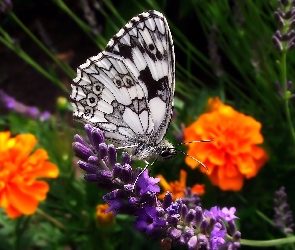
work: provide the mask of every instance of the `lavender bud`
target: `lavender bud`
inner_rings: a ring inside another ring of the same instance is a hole
[[[139,203],[139,202],[138,198],[135,197],[131,197],[128,202],[130,205],[138,205]]]
[[[98,180],[97,179],[97,175],[95,174],[85,174],[84,177],[85,180],[91,182],[97,182]]]
[[[283,47],[279,39],[274,35],[272,38],[272,40],[275,46],[278,51],[282,52],[283,48]]]
[[[112,179],[112,173],[109,171],[105,170],[101,170],[97,172],[96,175],[98,181],[104,182],[107,181],[105,182],[110,182]]]
[[[201,223],[203,219],[203,212],[201,207],[199,206],[198,205],[195,209],[196,213],[195,219],[197,227],[198,226],[201,224]]]
[[[286,20],[291,18],[294,14],[294,8],[291,8],[290,10],[285,13],[284,18],[285,20],[286,18]]]
[[[104,136],[102,132],[102,131],[97,128],[93,128],[91,132],[92,140],[94,146],[99,145],[99,144],[104,143]]]
[[[166,193],[163,200],[163,208],[166,209],[171,205],[172,201],[172,193],[170,192],[166,192]]]
[[[209,225],[210,230],[211,229],[215,226],[216,220],[215,218],[210,218]],[[204,219],[203,221],[205,221]],[[203,222],[202,221],[202,223],[203,223]]]
[[[82,144],[86,147],[90,148],[90,146],[84,139],[84,138],[77,134],[75,135],[74,136],[74,141],[77,142],[81,143]]]
[[[161,207],[157,206],[156,208],[157,212],[157,216],[159,217],[163,217],[165,214],[165,210]]]
[[[98,152],[99,156],[103,159],[106,155],[107,156],[108,149],[106,144],[104,143],[100,143],[98,146]]]
[[[119,178],[120,180],[120,176],[122,175],[122,168],[121,164],[117,163],[116,163],[112,171],[113,177],[114,178]]]
[[[281,16],[278,11],[275,11],[274,13],[274,17],[276,22],[279,29],[282,29],[284,26],[284,21],[282,17]]]
[[[77,163],[81,169],[87,172],[87,173],[96,174],[96,173],[98,170],[97,166],[93,165],[89,163],[87,163],[83,161],[78,161]]]
[[[228,226],[230,234],[230,235],[234,235],[237,230],[234,220],[230,220],[232,221],[228,221]]]
[[[88,162],[92,164],[97,165],[99,164],[99,161],[97,157],[92,155],[92,157],[91,155],[88,159]]]
[[[181,208],[181,214],[182,218],[185,218],[186,214],[187,216],[188,210],[188,209],[186,205],[184,203]]]
[[[131,164],[131,160],[129,154],[125,152],[122,152],[122,165],[125,164],[129,164],[130,165]]]
[[[207,246],[208,245],[208,241],[207,237],[203,234],[198,234],[198,245],[201,246]]]
[[[114,145],[110,144],[109,146],[108,144],[108,148],[109,164],[111,168],[113,168],[116,162],[117,158],[117,153],[115,148]]]
[[[235,241],[239,241],[241,238],[241,232],[237,231],[236,231],[233,236],[233,237]]]
[[[93,142],[91,132],[93,128],[92,127],[90,124],[86,124],[84,127],[84,129],[86,133],[91,144],[93,145]]]
[[[293,83],[292,81],[287,81],[287,83],[286,90],[289,91],[291,90]]]
[[[167,230],[167,234],[171,237],[170,238],[174,240],[179,238],[181,235],[181,231],[173,227],[171,227]]]
[[[88,159],[93,153],[91,149],[85,146],[79,142],[73,142],[72,144],[73,150],[74,148],[75,155],[83,160],[87,161]]]
[[[194,230],[189,227],[186,226],[183,231],[183,235],[188,238],[192,237],[195,233]]]
[[[288,31],[292,31],[294,29],[295,25],[295,20],[293,20],[290,22],[289,23]]]
[[[205,219],[201,222],[200,227],[201,231],[206,231],[209,226],[209,223],[207,219]],[[210,221],[211,223],[212,218]]]
[[[197,236],[194,236],[190,238],[187,244],[188,249],[191,250],[198,249],[196,248],[197,246],[198,241]]]
[[[193,221],[196,215],[196,211],[192,209],[190,209],[185,217],[185,222],[188,224]]]
[[[124,183],[128,183],[132,182],[133,178],[133,172],[131,166],[127,164],[126,164],[122,166],[122,174],[120,178]]]
[[[293,49],[295,44],[295,39],[291,39],[293,40],[289,42],[287,46],[287,50],[289,51]]]
[[[176,225],[180,219],[180,215],[178,214],[172,214],[174,215],[169,215],[166,220],[168,223],[169,224]]]

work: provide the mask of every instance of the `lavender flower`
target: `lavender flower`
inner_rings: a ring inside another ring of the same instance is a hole
[[[215,25],[210,28],[210,32],[208,38],[208,50],[209,54],[210,62],[212,66],[214,74],[218,77],[222,77],[224,75],[224,71],[222,65],[221,58],[218,52],[219,47],[218,49],[217,39],[218,29]]]
[[[17,101],[12,97],[7,94],[2,90],[0,90],[0,103],[7,109],[31,118],[36,119],[43,121],[47,120],[51,118],[51,114],[47,111],[40,113],[40,111],[35,107],[27,106]]]
[[[117,163],[117,153],[114,145],[106,145],[103,133],[99,129],[87,124],[85,130],[89,140],[89,143],[80,136],[75,134],[73,146],[76,156],[82,159],[78,162],[79,167],[87,172],[85,179],[94,183],[108,192],[103,197],[104,201],[110,205],[107,211],[113,211],[115,215],[120,214],[126,214],[135,216],[135,230],[144,232],[151,237],[163,237],[160,244],[164,249],[170,249],[172,244],[179,244],[186,245],[188,249],[220,249],[224,248],[237,249],[240,245],[239,241],[241,237],[241,233],[237,230],[234,221],[237,217],[234,214],[236,208],[222,208],[214,207],[205,211],[199,206],[200,202],[199,198],[192,195],[190,189],[185,191],[186,197],[177,200],[173,202],[171,193],[167,192],[162,202],[157,198],[160,191],[158,183],[161,179],[150,177],[147,170],[137,178],[142,169],[132,170],[130,156],[123,151],[121,163]]]
[[[13,4],[12,6],[12,1],[10,0],[0,0],[0,12],[4,13],[8,13],[12,8]]]
[[[280,190],[276,191],[274,195],[274,209],[275,213],[274,216],[274,220],[275,226],[279,229],[283,231],[283,233],[288,234],[293,233],[293,228],[294,228],[292,212],[287,202],[287,195],[285,192],[285,188],[281,186]]]
[[[95,35],[99,35],[101,32],[101,26],[98,25],[96,20],[95,13],[91,8],[89,3],[88,0],[80,0],[80,4],[84,13],[84,16],[87,21],[92,33]]]
[[[294,1],[286,0],[278,0],[279,6],[279,8],[274,12],[274,16],[278,29],[275,33],[272,38],[274,44],[277,50],[281,51],[286,50],[290,50],[294,48],[295,44],[295,33],[293,29],[295,24],[295,12]]]
[[[285,52],[293,49],[295,45],[295,33],[294,29],[295,23],[295,2],[290,0],[278,0],[279,8],[274,12],[274,16],[278,29],[273,36],[272,40],[277,50],[281,52]],[[291,93],[292,81],[286,81],[287,82],[283,83],[276,82],[275,85],[278,91],[280,97],[286,100],[293,99],[295,95]]]

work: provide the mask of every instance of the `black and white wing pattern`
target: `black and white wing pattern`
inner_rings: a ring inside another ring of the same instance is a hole
[[[171,144],[167,143],[164,138],[172,116],[175,84],[175,64],[173,43],[168,24],[164,16],[157,11],[151,10],[140,14],[132,18],[109,42],[104,50],[96,56],[90,58],[77,69],[77,77],[73,80],[71,100],[74,111],[74,118],[78,120],[92,125],[101,129],[108,140],[121,147],[131,147],[134,158],[140,159],[159,158],[162,152],[170,154],[165,149],[171,148]]]

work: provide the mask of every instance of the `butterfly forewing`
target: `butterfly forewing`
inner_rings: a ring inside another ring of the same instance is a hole
[[[131,146],[145,143],[152,146],[158,146],[162,141],[165,135],[172,116],[174,89],[174,55],[172,37],[166,20],[162,14],[156,11],[147,11],[132,18],[109,42],[105,50],[95,56],[90,58],[77,69],[77,76],[73,81],[71,98],[75,118],[85,123],[89,123],[103,130],[107,139],[120,146]]]

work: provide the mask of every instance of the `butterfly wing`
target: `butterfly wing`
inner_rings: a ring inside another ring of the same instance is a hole
[[[145,85],[148,92],[146,96],[151,116],[154,123],[154,136],[156,144],[162,140],[165,135],[172,116],[175,85],[175,63],[173,43],[172,38],[168,24],[164,16],[158,11],[152,10],[140,14],[132,18],[109,42],[105,50],[123,57],[126,65],[137,79],[140,85]]]
[[[148,140],[155,144],[159,143],[164,137],[172,115],[174,88],[174,55],[172,39],[166,19],[158,11],[148,11],[132,18],[109,42],[105,50],[94,57],[88,59],[86,63],[77,68],[77,76],[74,80],[71,97],[75,118],[85,123],[89,123],[103,130],[107,139],[119,145],[126,146],[135,144],[140,140]]]

